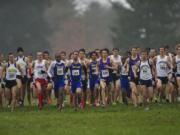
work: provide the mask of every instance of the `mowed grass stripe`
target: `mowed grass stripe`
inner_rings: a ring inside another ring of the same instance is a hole
[[[101,108],[96,108],[88,107],[84,110],[80,110],[76,112],[70,107],[65,108],[62,112],[57,112],[54,106],[43,108],[45,109],[41,111],[37,111],[37,107],[32,107],[18,108],[15,112],[11,113],[8,109],[1,110],[0,115],[0,135],[15,135],[13,134],[22,135],[61,135],[104,135],[139,135],[144,134],[150,135],[154,134],[161,135],[180,135],[180,104],[168,105],[160,105],[153,105],[150,111],[144,111],[144,107],[136,108],[131,106],[127,107],[122,105],[116,106],[111,106],[105,109]]]

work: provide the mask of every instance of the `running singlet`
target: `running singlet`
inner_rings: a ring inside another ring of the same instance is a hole
[[[6,69],[6,80],[10,81],[15,80],[16,80],[16,78],[18,70],[16,67],[16,64],[12,64],[8,63]]]
[[[137,54],[137,58],[135,59],[131,59],[133,58],[129,57],[129,74],[130,78],[135,78],[135,76],[133,71],[134,65],[135,67],[137,63],[140,59],[138,55]]]
[[[146,80],[144,81],[148,80],[151,80],[152,78],[152,74],[151,67],[149,61],[149,60],[145,61],[140,61],[139,69],[140,73],[140,75],[139,75],[141,80]]]
[[[81,74],[82,70],[82,65],[79,63],[72,63],[70,66],[70,71],[71,81],[81,81],[81,76],[82,72]]]
[[[17,65],[19,65],[22,71],[22,75],[21,73],[18,69],[17,75],[21,75],[26,76],[27,74],[27,64],[25,60],[26,59],[23,55],[23,57],[17,57],[16,62]]]
[[[46,67],[45,60],[42,60],[40,63],[37,59],[34,63],[34,78],[37,79],[46,79],[47,78]]]
[[[114,63],[118,65],[119,68],[122,64],[121,56],[119,54],[116,58],[114,55],[111,55],[110,57],[113,61]],[[117,74],[119,72],[117,70],[113,70],[113,74]]]
[[[165,58],[161,58],[159,54],[157,57],[156,68],[158,78],[159,77],[167,77],[168,75],[168,73],[169,69],[168,71],[167,58],[169,57],[165,56],[163,57]]]
[[[112,79],[111,78],[112,71],[104,66],[107,66],[105,65],[111,66],[110,58],[108,57],[106,62],[104,64],[103,59],[100,59],[99,70],[100,68],[100,78],[102,79],[106,79],[104,80],[108,79]]]
[[[92,79],[98,79],[99,75],[98,68],[97,66],[98,62],[96,61],[91,61],[89,67],[89,78]]]

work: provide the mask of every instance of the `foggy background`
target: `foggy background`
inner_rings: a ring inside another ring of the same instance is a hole
[[[116,47],[126,50],[131,46],[152,47],[156,47],[167,44],[173,46],[179,42],[180,32],[180,2],[177,0],[103,0],[0,0],[0,52],[6,53],[11,52],[15,52],[17,47],[21,46],[25,48],[25,52],[35,52],[39,50],[48,50],[52,53],[63,50],[70,52],[76,49],[85,48],[88,50],[107,47],[109,48]]]

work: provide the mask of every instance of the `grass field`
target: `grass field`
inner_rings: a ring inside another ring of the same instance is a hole
[[[0,135],[180,135],[180,104],[175,104],[171,105],[164,104],[162,105],[153,105],[149,111],[145,111],[143,107],[135,108],[132,106],[127,107],[123,105],[112,106],[107,108],[96,108],[88,107],[84,110],[80,110],[76,112],[71,108],[67,107],[61,112],[57,112],[54,106],[44,108],[42,111],[37,111],[37,108],[33,107],[18,108],[15,112],[11,113],[8,109],[0,110]]]

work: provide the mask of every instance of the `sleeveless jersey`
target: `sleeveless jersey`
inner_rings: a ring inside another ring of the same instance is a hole
[[[18,70],[16,67],[16,64],[12,64],[8,63],[6,69],[6,80],[10,81],[15,80],[16,80],[16,78]]]
[[[169,69],[168,71],[167,58],[169,57],[165,56],[163,57],[165,58],[161,58],[159,54],[157,57],[156,68],[158,78],[159,77],[167,77],[168,75]]]
[[[97,66],[98,62],[96,61],[91,61],[89,67],[89,78],[92,79],[97,79],[99,76],[98,67]]]
[[[40,63],[37,59],[34,63],[34,78],[37,79],[37,78],[40,79],[46,79],[47,78],[47,74],[46,69],[45,60],[42,60]]]
[[[152,73],[151,66],[149,62],[149,60],[145,61],[140,61],[139,69],[140,73],[139,71],[139,76],[141,80],[151,80],[152,78]]]
[[[110,58],[108,57],[106,61],[107,62],[103,62],[103,59],[100,59],[99,70],[100,68],[100,78],[103,79],[110,79],[111,78],[112,70],[109,69],[105,67],[105,65],[112,66],[110,62]]]
[[[23,57],[17,57],[16,62],[17,65],[19,65],[22,71],[22,74],[21,73],[18,69],[17,75],[24,75],[24,76],[27,75],[27,64],[25,60],[26,59],[24,55]]]
[[[70,66],[70,71],[71,81],[81,81],[82,69],[82,65],[79,63],[72,63]]]
[[[129,76],[132,78],[136,77],[135,76],[133,71],[134,65],[135,67],[137,63],[140,59],[138,55],[137,54],[137,58],[135,59],[131,59],[133,58],[129,57]]]
[[[113,62],[117,65],[118,65],[119,68],[122,64],[121,56],[119,54],[116,58],[114,55],[111,55],[110,57]],[[120,72],[116,70],[113,70],[113,74],[116,74]]]

